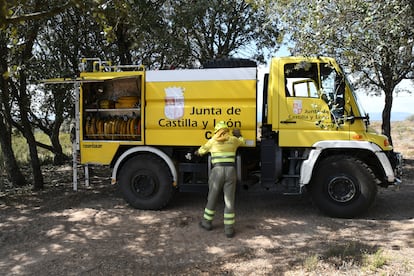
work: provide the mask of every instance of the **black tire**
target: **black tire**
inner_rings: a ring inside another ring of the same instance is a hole
[[[321,161],[317,168],[316,173],[312,181],[311,192],[313,200],[319,209],[326,214],[333,217],[350,218],[360,215],[366,211],[374,201],[377,193],[376,179],[370,168],[360,160],[350,156],[344,155],[332,156]]]
[[[133,207],[138,209],[157,210],[161,209],[167,205],[173,194],[173,181],[168,167],[164,161],[154,156],[147,154],[133,157],[126,162],[122,167],[119,174],[119,188],[126,201]]]
[[[219,59],[207,61],[207,62],[203,64],[203,68],[230,68],[249,67],[256,67],[257,65],[255,61],[247,59],[233,58],[228,58],[226,59]]]

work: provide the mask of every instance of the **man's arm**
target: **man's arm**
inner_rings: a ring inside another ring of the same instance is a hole
[[[246,144],[245,143],[245,139],[242,137],[240,129],[233,129],[232,133],[234,137],[235,136],[238,140],[238,146]]]
[[[212,144],[212,139],[210,139],[207,143],[203,145],[197,150],[196,150],[195,154],[200,156],[205,154],[208,153],[211,148]]]

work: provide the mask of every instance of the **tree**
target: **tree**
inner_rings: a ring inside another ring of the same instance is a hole
[[[224,1],[216,0],[199,0],[197,1],[173,1],[172,25],[172,29],[174,33],[179,39],[187,50],[189,55],[201,63],[213,59],[230,57],[247,49],[243,54],[247,54],[251,48],[250,56],[244,56],[247,58],[252,58],[260,61],[264,61],[265,55],[265,49],[271,52],[279,47],[281,36],[276,24],[277,21],[269,21],[264,6],[254,5],[247,1],[239,0]]]
[[[39,24],[35,23],[36,24],[19,26],[20,31],[20,35],[19,39],[23,42],[21,47],[15,48],[15,60],[13,61],[17,66],[18,70],[15,76],[15,81],[10,82],[11,91],[13,95],[17,100],[16,102],[18,107],[17,111],[19,112],[19,121],[14,123],[19,123],[23,131],[23,134],[28,144],[33,176],[33,184],[35,190],[43,189],[43,176],[41,171],[41,167],[38,155],[37,146],[32,127],[29,119],[30,109],[30,96],[27,88],[28,86],[28,72],[27,68],[30,67],[30,61],[32,57],[32,50],[39,28]]]
[[[22,132],[28,142],[34,179],[34,187],[40,190],[43,186],[43,179],[40,168],[40,163],[38,158],[36,145],[33,132],[28,118],[28,114],[30,105],[29,97],[27,91],[27,74],[26,65],[31,57],[31,51],[38,29],[38,25],[34,24],[33,26],[27,28],[24,26],[19,26],[17,39],[22,43],[11,51],[5,51],[3,54],[3,83],[2,88],[3,102],[3,110],[2,117],[8,121],[4,121],[9,127],[5,132],[5,136],[0,136],[2,143],[5,147],[9,147],[9,136],[11,132],[11,127],[14,123],[19,123],[23,132]],[[11,37],[10,32],[2,31],[7,44]],[[18,122],[16,122],[12,116],[6,114],[6,112],[12,112],[9,114],[14,114],[19,111]],[[13,67],[17,69],[11,77],[7,67]],[[12,149],[2,149],[6,152],[12,154]],[[7,175],[12,175],[19,172],[11,171]],[[13,110],[13,100],[17,107]],[[7,159],[14,158],[8,155]],[[18,185],[22,184],[18,182],[13,184]]]
[[[410,0],[388,0],[382,1],[368,0],[343,0],[329,1],[307,0],[302,1],[292,0],[283,1],[284,5],[277,5],[278,14],[282,14],[281,19],[284,23],[284,28],[290,35],[295,44],[292,50],[293,54],[316,55],[332,55],[338,58],[351,72],[359,74],[359,86],[370,87],[382,91],[385,95],[385,103],[382,115],[382,133],[388,136],[392,144],[390,120],[394,89],[400,81],[412,74],[414,66],[414,16]]]
[[[66,8],[70,4],[52,6],[42,1],[32,0],[23,1],[13,2],[2,1],[0,8],[0,39],[2,51],[1,64],[0,70],[2,74],[1,85],[1,91],[2,95],[1,102],[2,106],[0,116],[2,122],[0,125],[5,127],[0,136],[0,141],[3,153],[5,153],[8,173],[9,178],[14,186],[20,186],[26,184],[26,181],[18,168],[11,145],[11,125],[18,125],[26,139],[29,146],[29,150],[34,181],[34,189],[43,189],[43,177],[37,151],[37,145],[29,117],[31,100],[28,90],[28,79],[30,79],[30,73],[31,61],[33,57],[32,52],[42,20],[40,19],[54,14],[60,12],[62,8]],[[10,115],[15,113],[15,119]],[[13,111],[13,104],[17,107]]]

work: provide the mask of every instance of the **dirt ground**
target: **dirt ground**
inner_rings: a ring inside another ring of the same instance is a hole
[[[404,184],[399,188],[380,189],[377,200],[368,213],[356,219],[339,219],[326,217],[316,209],[309,198],[280,196],[268,191],[260,190],[238,191],[236,211],[236,235],[232,240],[225,237],[222,222],[222,204],[219,208],[213,231],[208,232],[199,228],[198,223],[203,211],[207,195],[200,193],[177,193],[167,209],[160,211],[145,211],[132,209],[126,204],[117,191],[116,187],[109,184],[109,171],[92,168],[90,188],[81,184],[77,192],[72,191],[70,167],[53,168],[46,174],[47,188],[42,192],[21,191],[11,194],[0,196],[0,275],[378,275],[414,275],[414,160],[406,160]]]

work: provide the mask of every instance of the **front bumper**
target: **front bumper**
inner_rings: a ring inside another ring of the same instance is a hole
[[[403,156],[401,153],[397,152],[395,154],[396,161],[396,165],[394,169],[396,178],[396,182],[399,182],[395,184],[399,185],[402,181],[403,167]]]
[[[402,180],[403,168],[403,156],[401,153],[392,151],[386,153],[387,156],[394,172],[394,185],[398,185],[401,184]]]

